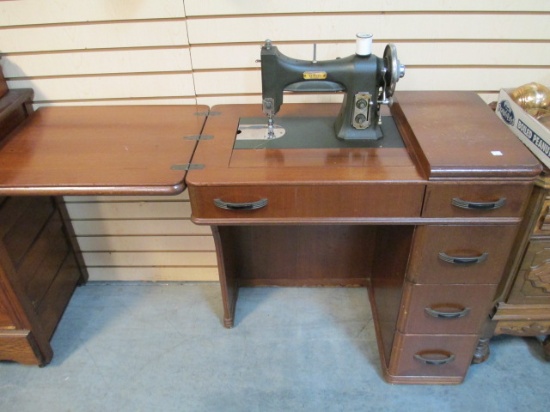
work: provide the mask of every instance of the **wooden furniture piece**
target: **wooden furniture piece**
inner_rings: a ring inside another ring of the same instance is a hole
[[[516,247],[513,255],[514,259],[508,275],[504,278],[498,295],[496,308],[493,318],[493,335],[506,334],[521,336],[547,336],[543,341],[543,347],[546,358],[550,361],[550,171],[545,167],[535,184],[519,233]]]
[[[404,142],[404,147],[276,148],[235,149],[236,136],[242,132],[241,119],[263,118],[260,105],[230,105],[214,107],[202,133],[210,138],[199,142],[192,162],[202,167],[188,172],[187,179],[194,223],[211,225],[216,244],[226,328],[233,326],[239,287],[261,285],[294,286],[303,285],[368,286],[384,373],[387,381],[397,383],[458,383],[463,380],[473,356],[483,326],[486,322],[536,176],[541,171],[538,162],[504,126],[474,92],[399,92],[391,113]],[[337,116],[338,106],[319,104],[285,104],[275,122],[325,118]]]
[[[183,192],[186,169],[207,114],[206,106],[59,107],[39,109],[33,113],[31,103],[32,91],[10,91],[4,86],[5,93],[0,100],[0,360],[9,360],[27,364],[46,365],[54,355],[49,341],[76,286],[87,280],[87,272],[61,195],[107,195],[124,194],[167,195]]]

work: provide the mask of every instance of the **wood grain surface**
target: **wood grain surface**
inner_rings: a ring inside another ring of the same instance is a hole
[[[185,170],[181,170],[179,166],[189,163],[197,140],[185,139],[200,133],[208,108],[194,106],[108,106],[104,107],[55,107],[41,108],[21,127],[4,141],[0,149],[0,192],[8,195],[21,194],[177,194],[184,190]]]

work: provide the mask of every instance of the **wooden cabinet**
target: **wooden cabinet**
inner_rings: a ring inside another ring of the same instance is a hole
[[[462,381],[471,362],[508,260],[536,176],[541,169],[538,163],[474,93],[411,92],[399,94],[391,112],[404,142],[403,147],[323,147],[303,148],[278,146],[272,149],[264,141],[244,150],[236,144],[241,119],[263,119],[259,106],[231,105],[212,108],[218,114],[207,119],[204,131],[212,139],[200,141],[192,161],[203,166],[189,172],[187,179],[194,223],[211,225],[215,240],[224,310],[224,326],[234,326],[238,291],[241,286],[271,285],[282,286],[368,286],[385,379],[393,383],[458,383]],[[335,117],[339,107],[333,105],[284,105],[277,119],[283,126],[287,119],[300,118],[314,123],[321,116]],[[295,137],[311,139],[306,130]]]
[[[15,361],[19,363],[45,365],[52,359],[53,353],[49,341],[77,284],[86,280],[85,268],[79,266],[67,233],[64,218],[64,205],[60,200],[50,197],[4,197],[0,205],[0,359]]]
[[[546,336],[543,345],[545,355],[550,361],[550,304],[550,172],[546,167],[537,182],[531,196],[527,211],[518,237],[510,271],[503,281],[497,301],[496,310],[493,316],[494,326],[494,334],[506,334],[522,336]]]
[[[45,365],[52,359],[51,337],[76,286],[87,279],[86,269],[81,257],[75,235],[61,196],[66,195],[167,195],[179,193],[185,189],[184,177],[209,108],[202,106],[44,107],[32,112],[32,90],[8,90],[0,71],[0,360],[10,360],[26,364]]]

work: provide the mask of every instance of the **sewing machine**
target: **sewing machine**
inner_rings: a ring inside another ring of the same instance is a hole
[[[398,60],[395,44],[387,44],[382,59],[372,54],[372,34],[357,34],[356,53],[348,57],[322,61],[316,61],[316,47],[312,61],[293,59],[282,54],[268,39],[261,51],[262,99],[263,112],[268,116],[267,139],[275,138],[274,117],[283,105],[283,91],[304,92],[344,92],[345,94],[340,111],[334,123],[334,133],[337,138],[345,140],[376,140],[383,137],[383,132],[380,126],[380,104],[391,105],[396,83],[405,73],[405,68]]]

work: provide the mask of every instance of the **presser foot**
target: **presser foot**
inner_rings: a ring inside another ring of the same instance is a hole
[[[267,139],[273,139],[275,138],[274,125],[273,117],[271,116],[270,115],[268,119],[267,132]]]

